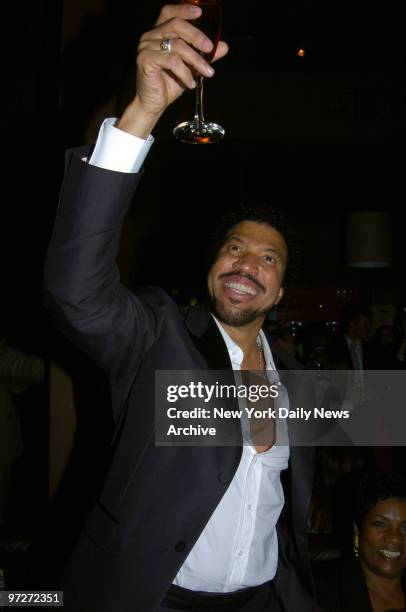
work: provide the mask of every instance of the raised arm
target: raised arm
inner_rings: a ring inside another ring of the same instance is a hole
[[[52,310],[64,332],[100,367],[112,378],[120,378],[130,372],[135,372],[139,361],[157,336],[164,313],[165,300],[159,299],[140,300],[121,284],[115,262],[124,215],[133,198],[141,174],[109,170],[97,166],[98,161],[92,157],[89,163],[83,161],[86,151],[78,150],[68,153],[60,202],[45,267],[45,303]],[[200,9],[188,4],[164,6],[154,28],[142,36],[138,47],[136,95],[115,127],[127,133],[127,138],[146,139],[164,111],[185,89],[194,87],[193,68],[209,77],[210,67],[198,52],[211,48],[212,42],[189,21],[200,15]],[[163,38],[172,38],[172,52],[162,50],[160,44]],[[227,46],[223,42],[218,48],[216,59],[227,53]]]

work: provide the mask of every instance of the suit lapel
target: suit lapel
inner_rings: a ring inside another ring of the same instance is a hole
[[[223,384],[231,386],[235,384],[234,373],[226,344],[211,313],[207,303],[201,303],[190,310],[186,317],[185,323],[195,347],[203,357],[207,365],[207,369],[213,372],[213,378],[210,382],[215,385],[219,380]],[[238,418],[232,419],[224,419],[220,421],[223,430],[222,434],[227,441],[227,444],[239,448],[238,460],[235,466],[234,472],[237,467],[241,453],[242,436],[240,422]],[[221,404],[225,409],[235,411],[239,408],[237,399],[231,397],[221,399]],[[206,382],[208,382],[210,377],[206,376]]]
[[[185,320],[186,326],[197,349],[204,357],[208,365],[208,369],[215,370],[229,370],[232,368],[230,359],[227,348],[215,321],[212,316],[207,303],[203,302],[189,310]]]

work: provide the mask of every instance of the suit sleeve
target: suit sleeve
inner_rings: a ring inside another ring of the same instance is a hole
[[[45,264],[44,285],[44,300],[46,307],[50,309],[64,333],[82,350],[113,380],[121,378],[131,371],[136,371],[139,362],[156,337],[159,323],[154,309],[144,304],[131,292],[120,283],[119,274],[115,262],[124,216],[132,200],[141,175],[110,171],[93,166],[82,161],[83,150],[74,150],[67,155],[65,175],[58,210]]]

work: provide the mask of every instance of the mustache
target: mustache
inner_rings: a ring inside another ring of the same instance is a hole
[[[231,276],[240,276],[246,278],[252,282],[253,282],[264,294],[266,290],[265,288],[255,277],[248,273],[237,271],[232,271],[230,272],[221,274],[219,277],[220,279],[225,278]]]

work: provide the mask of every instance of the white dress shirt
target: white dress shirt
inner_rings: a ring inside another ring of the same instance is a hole
[[[244,444],[239,466],[231,483],[174,580],[174,584],[192,590],[211,592],[230,592],[265,583],[273,578],[276,572],[278,559],[278,545],[276,525],[284,504],[284,497],[280,476],[281,470],[288,468],[289,452],[286,420],[276,419],[276,443],[266,452],[258,453],[251,444]],[[146,140],[137,138],[114,127],[115,119],[107,119],[102,124],[96,145],[88,163],[107,169],[129,173],[139,171],[153,141],[151,136]],[[240,370],[244,355],[242,350],[230,337],[215,318],[226,344],[234,370]],[[265,363],[270,381],[273,385],[277,375],[270,348],[262,330],[260,336],[264,351]],[[288,408],[287,397],[281,386],[277,403]]]
[[[191,590],[211,592],[230,592],[262,584],[273,579],[276,572],[278,559],[278,545],[276,525],[284,504],[284,496],[279,472],[288,467],[289,446],[282,443],[287,441],[287,428],[285,420],[277,419],[276,428],[277,445],[265,452],[257,453],[253,446],[247,444],[243,446],[240,464],[231,483],[174,580],[174,584]],[[216,321],[225,341],[234,370],[240,370],[244,355],[240,347],[233,341],[220,324]],[[275,367],[270,349],[265,336],[261,330],[260,335],[264,352],[267,371],[275,373]],[[278,397],[278,404],[287,406],[286,399],[283,395],[283,390]]]

